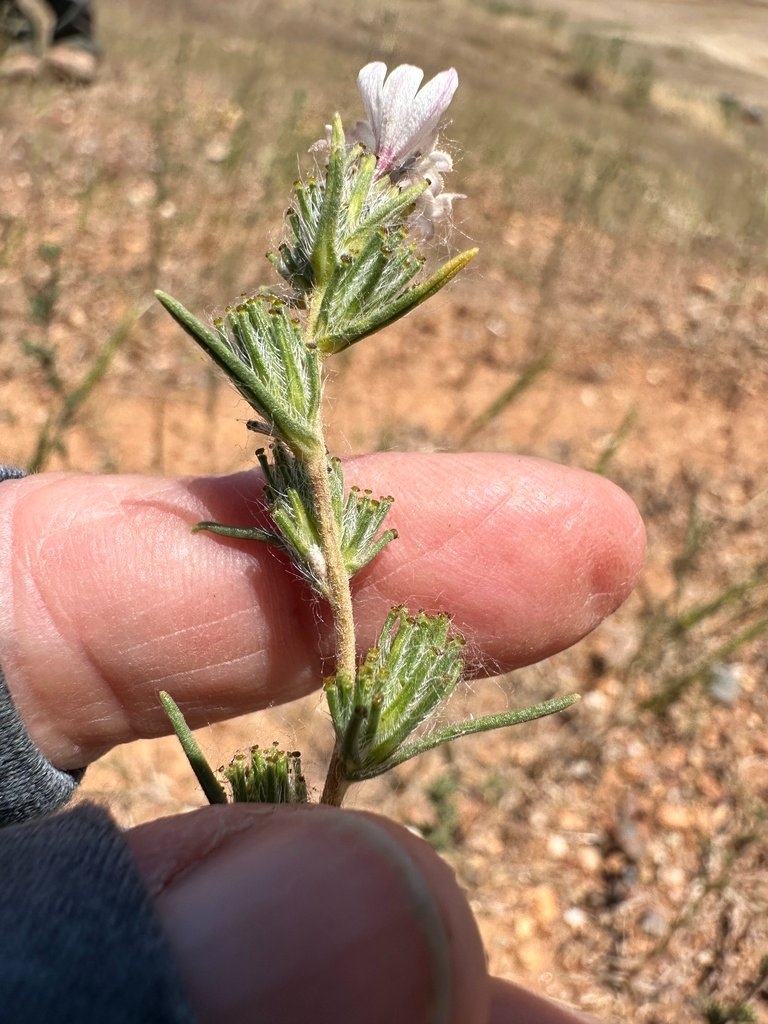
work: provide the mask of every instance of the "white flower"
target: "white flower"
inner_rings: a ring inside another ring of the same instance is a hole
[[[435,149],[439,122],[449,105],[458,85],[458,76],[454,68],[439,73],[420,89],[424,71],[412,65],[400,65],[387,76],[387,66],[380,61],[365,66],[358,74],[358,86],[368,117],[367,122],[358,122],[352,135],[354,141],[360,142],[377,155],[377,176],[388,175],[396,181],[406,175],[411,179],[416,166],[427,161],[439,173],[453,168],[450,156]]]
[[[387,66],[381,62],[373,62],[363,67],[358,76],[358,86],[368,117],[368,121],[358,122],[350,135],[350,141],[362,144],[377,156],[376,177],[388,176],[393,183],[406,187],[420,181],[427,181],[427,188],[418,201],[412,224],[426,237],[432,237],[435,223],[450,216],[452,199],[464,197],[457,194],[443,192],[443,175],[452,170],[452,160],[449,154],[435,148],[439,124],[458,86],[458,74],[453,68],[440,72],[420,88],[424,72],[414,65],[399,65],[387,76]]]
[[[358,86],[368,117],[368,121],[358,121],[347,137],[348,144],[360,144],[377,158],[375,178],[388,177],[391,183],[403,189],[420,182],[426,182],[427,187],[418,199],[410,223],[424,238],[431,238],[436,223],[450,216],[453,200],[464,198],[461,194],[443,192],[443,175],[453,169],[451,154],[435,148],[440,120],[448,107],[458,86],[458,73],[452,68],[441,72],[421,87],[424,72],[414,65],[399,65],[387,76],[387,66],[381,62],[373,62],[362,68],[358,75]],[[331,126],[326,124],[326,138],[313,144],[309,151],[326,156],[330,150]]]

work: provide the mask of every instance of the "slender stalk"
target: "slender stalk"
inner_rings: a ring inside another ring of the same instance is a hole
[[[146,311],[148,307],[128,314],[112,333],[101,350],[93,360],[79,384],[63,396],[59,410],[50,414],[38,436],[35,450],[27,467],[27,471],[31,474],[41,472],[45,467],[52,453],[61,446],[67,432],[74,422],[81,407],[106,373],[116,352],[126,340],[134,324]]]
[[[340,528],[333,510],[326,452],[322,428],[318,418],[317,430],[318,450],[305,463],[313,494],[322,554],[324,558],[328,601],[332,613],[335,636],[336,671],[354,681],[356,674],[356,641],[351,592],[347,571],[342,558]],[[340,744],[337,740],[329,765],[321,802],[340,806],[349,784],[344,775]]]
[[[306,463],[307,474],[311,485],[317,518],[321,551],[323,556],[328,600],[334,621],[336,671],[354,681],[356,670],[356,645],[351,593],[347,571],[342,557],[340,529],[333,510],[327,458],[323,443],[316,453],[309,457]]]

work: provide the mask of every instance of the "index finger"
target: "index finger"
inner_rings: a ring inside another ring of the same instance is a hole
[[[317,647],[328,653],[329,632],[307,590],[272,547],[190,532],[202,518],[246,526],[262,513],[259,474],[241,473],[230,477],[174,480],[133,477],[47,475],[6,482],[0,489],[0,562],[9,568],[0,582],[0,662],[17,706],[39,748],[60,768],[79,768],[116,744],[169,731],[157,698],[158,689],[170,690],[193,727],[301,696],[318,686],[323,670]],[[629,497],[602,477],[539,461],[505,455],[406,455],[394,453],[355,459],[346,468],[348,482],[397,495],[391,518],[400,535],[356,581],[355,606],[361,649],[371,644],[391,604],[449,612],[476,652],[496,670],[526,664],[571,645],[626,598],[641,567],[644,544],[643,526]]]

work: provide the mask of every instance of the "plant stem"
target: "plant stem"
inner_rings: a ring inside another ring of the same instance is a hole
[[[343,768],[343,761],[340,754],[340,743],[337,739],[329,764],[325,783],[320,803],[340,807],[344,797],[350,785]]]
[[[327,599],[334,619],[336,671],[354,681],[356,668],[356,644],[351,593],[347,571],[342,557],[340,528],[333,510],[326,453],[324,444],[307,460],[306,467],[313,494],[321,549],[324,562]]]
[[[356,642],[351,593],[349,579],[342,555],[340,529],[333,509],[325,445],[321,423],[317,424],[318,450],[305,463],[313,494],[322,554],[324,559],[328,602],[332,613],[335,636],[335,650],[336,672],[354,681],[356,674]],[[349,784],[344,774],[340,746],[338,740],[331,756],[321,802],[339,807]]]
[[[148,306],[126,316],[109,337],[100,352],[96,355],[79,384],[63,396],[58,410],[50,414],[38,435],[35,451],[26,467],[29,474],[36,474],[44,469],[52,453],[61,446],[65,435],[73,423],[80,408],[106,373],[115,354],[127,338],[136,321],[148,310]]]

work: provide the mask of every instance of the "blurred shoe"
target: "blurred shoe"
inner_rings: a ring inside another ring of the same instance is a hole
[[[46,54],[45,61],[46,67],[60,79],[78,84],[87,85],[92,83],[97,75],[99,60],[98,56],[88,44],[75,40],[68,40],[53,44]]]
[[[0,78],[6,81],[13,81],[30,80],[37,77],[41,68],[41,59],[30,45],[18,43],[8,47],[0,60]]]

